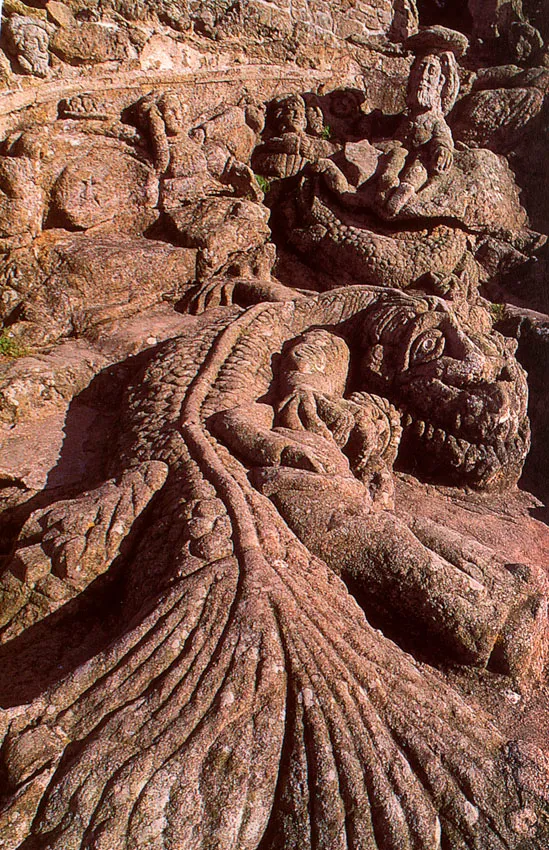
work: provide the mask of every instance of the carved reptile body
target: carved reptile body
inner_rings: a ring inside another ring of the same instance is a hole
[[[428,213],[420,209],[399,223],[398,229],[378,216],[368,204],[360,205],[360,192],[334,192],[323,184],[322,174],[307,172],[281,197],[274,209],[274,222],[292,246],[308,263],[321,270],[331,270],[341,282],[385,285],[390,287],[424,289],[442,294],[452,277],[462,277],[466,258],[474,277],[495,274],[525,262],[529,250],[537,250],[546,240],[527,228],[527,216],[521,205],[508,167],[489,151],[474,152],[487,158],[498,167],[492,179],[486,178],[483,185],[489,185],[488,196],[479,200],[474,180],[471,186],[453,190],[460,203],[470,203],[467,214],[460,217],[434,204]],[[508,201],[508,208],[499,209],[493,193],[497,185]],[[499,257],[497,269],[485,254],[490,244]],[[431,288],[436,280],[446,282],[441,289]],[[428,191],[424,188],[417,196],[421,197]]]
[[[63,603],[42,604],[49,588],[64,586],[67,596],[85,596],[98,573],[117,569],[121,605],[107,639],[98,632],[87,658],[24,707],[2,711],[2,768],[7,790],[0,834],[9,850],[112,850],[116,847],[239,850],[370,850],[425,850],[433,848],[516,849],[544,805],[531,791],[541,756],[521,744],[507,745],[486,716],[468,707],[437,672],[417,662],[372,626],[333,568],[297,537],[270,499],[256,489],[248,464],[219,439],[219,416],[246,404],[269,403],[280,351],[311,328],[322,328],[362,353],[358,374],[366,377],[363,389],[382,391],[421,420],[436,385],[478,400],[475,424],[461,421],[462,439],[488,446],[504,440],[515,479],[525,453],[524,376],[496,334],[473,340],[445,302],[361,286],[295,302],[226,311],[193,334],[165,342],[130,386],[122,405],[115,477],[93,491],[34,513],[24,528],[3,584],[9,618],[1,636],[17,647],[17,634]],[[534,576],[512,576],[480,547],[460,541],[461,557],[454,566],[429,546],[427,558],[470,577],[471,600],[483,582],[486,594],[531,620],[523,656],[530,657],[543,631],[544,610]],[[478,485],[506,477],[496,450],[470,465]],[[435,424],[445,425],[446,398],[429,410]],[[542,818],[531,848],[546,847]],[[452,443],[437,456],[457,466]],[[394,520],[395,534],[411,534],[404,524]],[[295,466],[289,473],[327,477]],[[430,530],[416,530],[415,550]],[[391,517],[391,511],[372,511],[370,519]],[[467,451],[460,469],[467,475]]]

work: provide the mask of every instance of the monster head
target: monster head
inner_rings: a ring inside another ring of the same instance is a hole
[[[527,417],[527,385],[524,371],[514,357],[516,343],[493,331],[487,315],[481,308],[476,308],[467,319],[459,317],[456,309],[439,299],[414,297],[393,291],[365,313],[362,334],[363,353],[359,379],[365,388],[383,395],[399,408],[402,414],[403,436],[399,455],[402,462],[439,480],[480,489],[500,490],[517,483],[529,448],[529,425]]]

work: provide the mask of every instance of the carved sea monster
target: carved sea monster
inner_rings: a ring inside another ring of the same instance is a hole
[[[165,342],[127,390],[121,409],[121,435],[113,477],[94,491],[35,512],[24,527],[2,586],[10,614],[2,635],[7,641],[63,603],[43,604],[50,580],[65,588],[65,600],[85,594],[98,574],[117,567],[121,609],[107,641],[98,637],[88,658],[24,707],[1,712],[3,774],[7,791],[0,834],[11,850],[111,850],[116,847],[260,850],[413,850],[469,848],[499,850],[546,847],[544,805],[535,792],[543,757],[534,747],[505,742],[486,716],[468,706],[436,671],[418,662],[372,626],[337,574],[349,573],[336,545],[333,564],[310,517],[299,515],[300,504],[317,502],[321,523],[332,514],[326,533],[344,526],[370,550],[354,580],[385,587],[392,604],[400,581],[403,617],[416,599],[431,610],[424,627],[463,659],[520,674],[532,664],[541,644],[546,614],[541,585],[531,570],[507,568],[488,550],[449,533],[437,542],[436,527],[412,521],[411,530],[390,511],[391,490],[387,478],[400,434],[396,405],[404,412],[404,433],[431,441],[440,468],[475,486],[503,486],[516,480],[528,447],[525,376],[500,336],[464,327],[446,302],[377,288],[357,287],[297,301],[223,312],[186,336]],[[438,569],[440,610],[419,585]],[[287,480],[303,486],[288,500]],[[490,608],[497,618],[492,628],[483,614]],[[410,569],[398,578],[398,562]],[[454,610],[443,614],[454,593]],[[146,507],[146,522],[135,521]]]

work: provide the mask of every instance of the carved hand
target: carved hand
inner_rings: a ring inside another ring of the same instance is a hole
[[[297,431],[303,430],[318,434],[327,439],[332,439],[332,434],[322,419],[319,410],[319,404],[328,400],[322,394],[307,386],[297,388],[280,403],[275,425]]]
[[[302,446],[289,444],[281,451],[280,462],[284,466],[310,471],[322,474],[332,474],[335,472],[317,450],[310,446]]]
[[[334,400],[321,396],[317,400],[317,407],[319,414],[323,420],[329,427],[331,433],[337,445],[341,447],[346,445],[350,434],[356,423],[354,417],[347,402]]]
[[[228,306],[233,304],[233,293],[236,282],[234,279],[224,279],[220,280],[214,279],[198,285],[185,294],[181,302],[181,307],[191,314],[196,315],[202,314],[205,310],[221,306]]]
[[[434,171],[439,174],[446,172],[453,164],[453,151],[444,146],[439,146],[435,153],[434,160]]]
[[[343,194],[353,190],[342,172],[335,163],[325,158],[324,157],[311,165],[312,171],[321,175],[327,187],[336,194]]]

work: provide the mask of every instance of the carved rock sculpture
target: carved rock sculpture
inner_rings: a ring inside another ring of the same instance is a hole
[[[10,17],[7,28],[7,32],[19,66],[23,73],[46,78],[49,68],[49,43],[51,34],[55,31],[55,27],[41,19],[14,14]]]
[[[91,236],[85,233],[65,233],[53,242],[47,239],[35,240],[32,249],[20,250],[7,260],[2,270],[2,317],[9,325],[11,334],[25,344],[46,344],[60,337],[91,335],[104,323],[132,314],[163,301],[178,303],[196,277],[196,251],[148,239],[110,234]],[[42,282],[41,292],[36,292],[37,282]],[[109,288],[104,287],[105,277],[109,279]]]
[[[283,178],[302,173],[299,187],[292,186],[275,201],[275,212],[286,235],[295,248],[312,262],[331,268],[341,266],[355,280],[406,287],[421,280],[427,272],[442,279],[455,272],[467,246],[478,258],[482,278],[483,252],[487,237],[499,247],[491,252],[490,273],[494,275],[526,260],[526,255],[541,246],[546,238],[530,230],[515,180],[506,160],[487,150],[468,150],[463,144],[456,150],[450,126],[445,117],[455,104],[459,88],[459,74],[454,53],[463,53],[465,38],[442,27],[432,27],[407,40],[417,53],[408,82],[407,107],[393,139],[370,142],[366,139],[346,143],[337,153],[300,158],[289,173],[275,175]],[[384,222],[403,222],[398,230],[384,228]],[[475,128],[467,121],[467,139],[474,138]],[[465,106],[465,114],[469,119],[475,113]],[[270,163],[268,158],[261,163],[266,170]],[[425,228],[417,234],[417,221]],[[415,224],[407,231],[407,221]],[[483,133],[481,120],[477,132]]]
[[[454,111],[451,121],[454,137],[470,147],[486,147],[499,152],[506,152],[526,133],[535,130],[535,120],[543,108],[545,97],[549,88],[549,72],[541,67],[525,71],[512,66],[504,66],[496,69],[489,69],[478,76],[474,83],[471,94],[462,99]]]
[[[267,177],[284,178],[291,177],[299,173],[307,163],[317,161],[332,154],[338,148],[327,140],[316,137],[308,132],[310,119],[308,115],[305,102],[300,95],[283,98],[275,103],[271,120],[273,137],[255,150],[253,160],[254,168]]]
[[[2,750],[11,804],[24,815],[16,821],[14,847],[25,847],[28,834],[39,848],[77,847],[90,840],[114,847],[126,840],[152,848],[165,846],[166,838],[185,846],[303,847],[321,834],[331,846],[469,846],[518,847],[535,799],[526,778],[544,767],[533,753],[510,747],[431,672],[373,629],[335,572],[392,604],[438,637],[438,646],[468,661],[525,673],[536,654],[546,622],[541,583],[531,571],[512,573],[488,551],[431,526],[408,528],[388,510],[387,483],[400,432],[395,408],[367,390],[380,387],[400,408],[430,419],[424,426],[446,425],[456,403],[463,410],[462,433],[475,441],[502,441],[515,455],[515,476],[524,457],[523,420],[524,378],[497,335],[485,336],[479,349],[445,303],[360,287],[286,305],[260,307],[210,320],[199,333],[164,344],[129,388],[123,405],[118,455],[111,479],[96,490],[34,513],[23,530],[4,580],[6,641],[87,590],[93,578],[120,558],[122,606],[113,644],[88,650],[94,655],[48,691],[49,710],[38,697],[23,715],[14,713]],[[479,486],[507,475],[494,452],[469,470]],[[345,399],[349,346],[359,360],[357,390]],[[438,459],[450,472],[456,460],[451,443]],[[427,381],[438,395],[431,402],[414,394]],[[137,519],[149,502],[149,528],[141,532]],[[131,565],[124,554],[123,540],[132,539]],[[468,425],[468,400],[475,404],[475,419]],[[408,567],[403,574],[400,547],[406,547]],[[76,735],[79,750],[65,747]],[[542,832],[530,846],[543,847]]]
[[[191,2],[115,0],[33,3],[5,0],[0,61],[0,845],[5,850],[545,850],[549,846],[547,630],[547,378],[548,165],[546,151],[547,29],[534,0],[459,4],[430,0]]]

